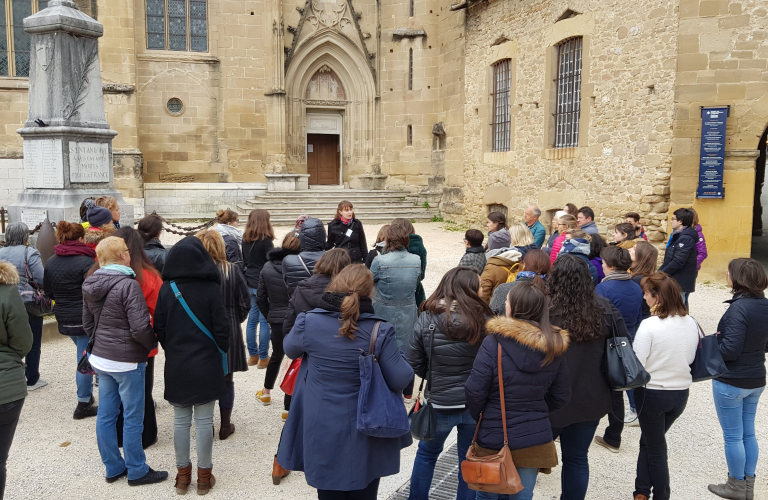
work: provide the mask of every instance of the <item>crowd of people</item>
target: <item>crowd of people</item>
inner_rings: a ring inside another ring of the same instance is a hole
[[[184,495],[192,485],[191,428],[194,419],[198,495],[213,489],[214,411],[218,401],[221,441],[234,434],[235,372],[265,368],[264,387],[255,394],[257,403],[271,405],[276,383],[283,389],[283,431],[273,459],[272,480],[277,485],[292,471],[302,471],[320,499],[376,499],[380,478],[400,472],[401,450],[414,442],[411,432],[376,438],[359,428],[362,354],[372,353],[388,390],[396,393],[398,414],[413,406],[434,410],[434,433],[419,442],[410,483],[410,499],[427,499],[437,461],[453,428],[457,430],[459,464],[469,455],[493,458],[508,446],[523,489],[511,495],[477,490],[458,472],[457,499],[532,499],[538,475],[561,465],[562,500],[585,499],[590,485],[589,447],[593,443],[619,454],[624,425],[641,427],[634,500],[671,498],[666,435],[686,408],[702,328],[688,312],[688,300],[707,249],[696,212],[684,207],[671,214],[672,232],[660,267],[657,247],[649,242],[636,212],[615,225],[610,244],[599,233],[592,208],[568,204],[553,217],[549,240],[537,206],[526,208],[522,223],[509,224],[501,211],[488,214],[488,238],[477,228],[465,232],[466,252],[428,297],[422,284],[427,268],[427,249],[409,219],[396,219],[381,228],[371,247],[351,202],[342,201],[328,226],[303,214],[277,247],[268,211],[252,210],[242,231],[238,213],[220,209],[216,224],[165,249],[159,238],[163,228],[161,217],[149,214],[134,228],[119,226],[120,212],[114,197],[84,200],[81,223],[57,222],[55,255],[44,264],[39,252],[28,245],[29,228],[21,222],[8,225],[0,255],[0,499],[5,485],[5,463],[27,392],[45,386],[39,372],[42,314],[32,299],[42,293],[53,300],[58,329],[75,343],[76,420],[96,416],[96,440],[109,484],[124,478],[133,486],[165,481],[169,473],[149,467],[144,450],[158,441],[154,394],[154,360],[160,346],[164,356],[164,397],[174,409],[175,490]],[[716,411],[724,434],[727,480],[707,488],[724,499],[753,499],[758,451],[754,414],[766,383],[765,352],[768,347],[768,278],[758,261],[743,258],[730,261],[726,278],[734,294],[716,332],[718,349],[729,371],[712,380]],[[626,337],[651,380],[644,386],[626,391],[612,389],[604,370],[608,338]],[[278,380],[286,356],[292,360],[284,380]],[[596,434],[599,423],[606,415],[609,423],[602,436]],[[415,391],[416,376],[427,383]]]

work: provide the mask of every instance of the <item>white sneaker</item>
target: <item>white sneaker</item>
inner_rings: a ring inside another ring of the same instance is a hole
[[[638,415],[634,410],[628,409],[625,413],[624,421],[625,425],[632,427],[639,427]]]
[[[38,379],[38,380],[35,384],[30,386],[28,384],[27,389],[29,391],[34,391],[48,385],[48,382],[42,379]]]

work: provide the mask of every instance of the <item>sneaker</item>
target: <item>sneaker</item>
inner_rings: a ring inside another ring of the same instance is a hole
[[[283,411],[281,416],[282,420],[282,422],[286,422],[288,417],[289,412],[287,411]]]
[[[269,356],[268,358],[260,359],[258,361],[257,365],[257,369],[266,369],[269,363],[270,359]]]
[[[262,404],[266,406],[271,404],[271,394],[263,394],[263,390],[260,390],[256,393],[256,397],[258,401]]]
[[[155,471],[150,467],[147,473],[142,477],[134,480],[129,479],[128,482],[129,486],[136,486],[152,484],[158,483],[163,481],[168,478],[168,472],[164,471]]]
[[[124,477],[127,477],[128,472],[127,467],[123,472],[115,476],[105,478],[107,483],[113,483],[120,479]]]
[[[27,390],[30,391],[34,391],[48,385],[48,382],[42,379],[38,379],[38,380],[35,384],[31,385],[27,385]]]
[[[259,361],[259,357],[257,356],[249,356],[248,361],[248,366],[256,366]]]
[[[607,449],[613,453],[619,453],[620,449],[609,444],[602,438],[604,437],[596,436],[594,439],[595,443]]]
[[[639,427],[638,413],[630,409],[625,412],[624,422],[626,426],[631,427]]]
[[[404,394],[403,399],[403,401],[405,405],[409,405],[413,403],[413,396],[411,395],[405,396]]]
[[[94,406],[94,399],[95,398],[91,397],[89,402],[79,402],[75,410],[73,415],[73,419],[77,420],[85,418],[97,416],[98,410],[98,406]]]

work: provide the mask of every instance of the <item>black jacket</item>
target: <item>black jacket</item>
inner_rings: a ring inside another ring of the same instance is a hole
[[[698,251],[696,245],[699,239],[698,233],[695,229],[688,227],[684,227],[681,231],[673,234],[667,247],[664,257],[663,263],[659,270],[666,273],[676,281],[680,286],[683,292],[691,293],[695,291],[695,284],[698,272],[697,269],[697,259]]]
[[[329,250],[333,248],[342,248],[348,251],[351,259],[352,263],[363,263],[367,252],[367,246],[366,239],[362,222],[353,218],[349,224],[345,224],[339,219],[335,219],[328,223],[328,237],[325,250]],[[350,230],[351,234],[347,236]]]
[[[563,355],[568,344],[568,333],[556,327],[556,332],[563,336],[565,347],[549,365],[542,366],[546,344],[544,337],[538,328],[528,323],[504,317],[496,317],[487,322],[488,335],[483,342],[474,363],[471,374],[465,385],[467,406],[473,418],[477,421],[483,413],[483,419],[478,434],[477,443],[483,447],[498,450],[504,445],[504,441],[497,366],[497,345],[502,346],[502,365],[509,446],[512,451],[552,442],[552,436],[549,413],[566,404],[571,398],[569,371]]]
[[[450,340],[446,334],[446,319],[444,314],[437,315],[424,310],[420,315],[415,325],[406,357],[418,376],[427,379],[431,353],[431,388],[427,387],[429,400],[438,407],[455,408],[462,408],[466,406],[466,399],[464,385],[469,377],[480,345],[472,345],[463,340]],[[457,338],[467,334],[469,327],[457,313],[453,312],[451,331]]]
[[[268,260],[267,253],[274,248],[273,241],[268,238],[263,239],[251,242],[243,242],[242,247],[242,252],[245,269],[245,275],[248,287],[254,289],[258,288],[261,270]]]
[[[365,260],[365,264],[368,269],[370,269],[373,261],[377,256],[381,255],[381,254],[384,247],[383,243],[380,247],[378,245],[368,252]]]
[[[238,241],[235,237],[228,235],[221,235],[225,243],[225,248],[227,261],[235,265],[243,272],[245,268],[243,260],[243,255]]]
[[[751,297],[736,295],[730,300],[726,301],[730,306],[718,323],[718,334],[717,339],[720,351],[729,373],[716,380],[739,388],[750,389],[766,386],[765,353],[768,347],[768,300],[764,296],[758,297]]]
[[[227,352],[229,348],[229,324],[220,287],[221,275],[215,263],[200,241],[195,236],[188,236],[172,247],[168,254],[163,273],[166,280],[160,290],[155,313],[154,326],[159,341],[164,349],[166,358],[164,370],[165,384],[164,398],[173,404],[186,406],[205,403],[223,398],[227,392],[221,354],[217,347]],[[206,326],[215,339],[215,343],[194,323],[172,291],[170,284],[171,279],[175,282],[189,307],[202,324]]]
[[[576,342],[572,338],[564,357],[570,373],[571,399],[569,403],[550,414],[551,427],[558,429],[576,423],[599,420],[610,412],[612,407],[611,392],[604,373],[604,361],[606,342],[606,337],[613,335],[614,323],[617,336],[629,337],[622,315],[607,298],[596,296],[597,301],[603,310],[602,335],[596,339],[584,342]],[[563,327],[562,309],[558,307],[549,312],[551,323],[556,326]]]
[[[292,296],[289,301],[283,326],[283,331],[286,336],[291,330],[299,313],[304,312],[308,312],[316,308],[321,307],[321,300],[326,288],[330,283],[331,279],[330,275],[320,274],[314,274],[313,276],[298,283]]]
[[[46,294],[50,299],[55,301],[54,314],[58,324],[58,329],[61,334],[73,336],[82,336],[86,334],[83,328],[83,299],[82,286],[89,270],[94,265],[94,259],[83,255],[70,255],[66,256],[54,255],[46,262],[43,286]]]
[[[256,299],[256,303],[260,311],[267,319],[269,323],[282,323],[285,319],[288,308],[289,297],[288,288],[284,280],[283,272],[284,260],[287,256],[296,256],[299,252],[287,250],[280,247],[272,249],[268,254],[269,261],[264,265],[260,277]]]
[[[319,219],[311,218],[307,218],[303,223],[299,233],[301,253],[298,255],[289,255],[284,259],[282,271],[285,283],[288,288],[289,296],[293,294],[297,284],[312,275],[316,262],[321,258],[325,251],[326,239],[326,234],[324,225]]]
[[[144,250],[147,256],[156,269],[162,274],[167,254],[169,250],[164,247],[158,239],[154,239],[144,243]]]
[[[408,250],[410,254],[418,255],[421,261],[421,272],[415,293],[415,298],[417,306],[426,300],[426,294],[422,282],[424,279],[427,266],[427,251],[424,246],[422,237],[416,234],[409,234],[409,245]]]

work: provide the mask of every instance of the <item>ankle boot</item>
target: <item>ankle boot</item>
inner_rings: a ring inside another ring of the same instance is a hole
[[[726,484],[712,484],[708,485],[709,491],[722,498],[734,500],[746,500],[746,480],[737,480],[729,475]]]
[[[221,426],[219,434],[220,440],[226,440],[229,436],[235,432],[235,425],[230,422],[231,419],[232,409],[220,409],[221,422]]]
[[[756,477],[746,475],[746,500],[754,500],[754,490]]]
[[[215,483],[216,483],[215,478],[212,473],[212,468],[205,469],[198,467],[197,471],[198,475],[197,484],[197,491],[198,495],[203,495],[207,494],[210,489],[214,487]]]
[[[191,483],[192,465],[190,465],[183,467],[178,468],[177,477],[176,475],[175,483],[176,493],[182,495],[186,494]]]
[[[273,462],[272,480],[274,485],[279,485],[282,479],[286,477],[290,474],[290,471],[284,468],[278,463],[275,455]]]

